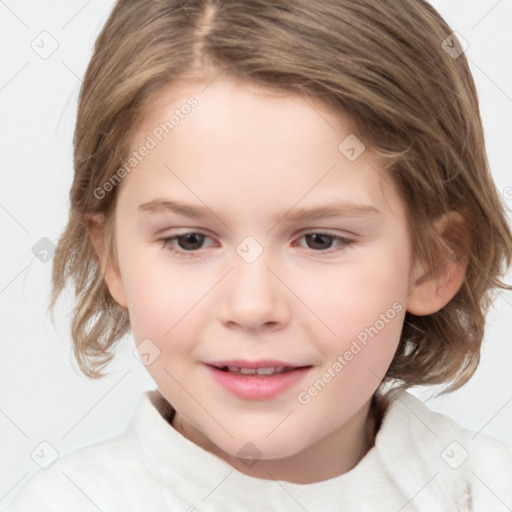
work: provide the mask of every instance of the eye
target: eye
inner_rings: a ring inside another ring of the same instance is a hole
[[[204,241],[208,236],[199,232],[187,232],[159,240],[164,248],[179,256],[196,256]],[[321,254],[329,254],[343,251],[356,241],[342,236],[319,232],[312,232],[302,235],[299,239],[305,238],[308,245],[312,245],[311,249]],[[338,249],[333,249],[330,248],[333,242],[338,242]]]
[[[315,249],[315,252],[321,252],[325,254],[330,254],[330,253],[343,251],[356,241],[342,236],[319,232],[313,232],[302,235],[299,239],[305,238],[310,248]],[[325,250],[329,249],[333,242],[339,242],[338,249]],[[320,251],[316,250],[320,248]]]
[[[194,256],[195,254],[202,244],[205,238],[211,238],[204,234],[197,232],[188,232],[182,234],[169,237],[160,240],[162,247],[168,249],[172,254],[176,254],[180,256]],[[176,241],[181,248],[176,248],[175,241]]]

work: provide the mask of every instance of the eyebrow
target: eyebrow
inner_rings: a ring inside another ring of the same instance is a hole
[[[309,220],[317,220],[325,218],[338,216],[343,217],[353,217],[374,214],[382,214],[375,207],[368,205],[346,202],[347,203],[328,204],[316,207],[296,209],[288,212],[280,217],[286,222],[293,222]],[[171,213],[197,219],[201,219],[217,215],[209,207],[198,205],[191,205],[172,200],[167,200],[157,199],[140,205],[138,209],[141,213],[154,214]]]

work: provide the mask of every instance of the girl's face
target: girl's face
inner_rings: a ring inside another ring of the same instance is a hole
[[[178,411],[173,426],[184,435],[247,473],[258,475],[258,468],[307,458],[322,463],[313,476],[302,473],[298,480],[309,481],[341,473],[353,467],[365,451],[364,431],[371,397],[389,366],[397,347],[406,309],[412,256],[405,207],[380,161],[353,135],[349,119],[299,95],[270,93],[239,82],[219,78],[209,85],[190,84],[174,87],[151,106],[133,139],[132,168],[120,185],[116,217],[117,247],[120,273],[117,289],[111,280],[108,286],[118,302],[128,308],[133,335],[143,361],[162,394]],[[275,471],[287,480],[286,472]]]

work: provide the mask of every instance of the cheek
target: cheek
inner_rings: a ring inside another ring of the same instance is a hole
[[[193,328],[196,324],[193,320],[198,318],[198,314],[205,315],[202,297],[206,296],[214,283],[214,276],[207,280],[191,266],[173,264],[166,262],[165,254],[151,255],[133,252],[124,260],[123,278],[127,299],[132,332],[136,343],[146,338],[151,339],[159,348],[162,353],[169,350],[171,339],[173,353],[180,352],[180,345],[190,344]]]
[[[308,296],[308,305],[329,329],[323,328],[323,335],[318,337],[318,347],[324,355],[324,369],[345,377],[336,380],[346,386],[357,388],[366,381],[370,386],[385,374],[398,345],[405,315],[405,302],[408,282],[409,252],[396,240],[397,244],[389,243],[375,244],[370,250],[358,252],[351,261],[347,259],[337,272],[317,276],[315,289],[312,281],[307,285],[315,290],[312,294],[304,288],[302,292]]]
[[[406,251],[391,250],[384,241],[350,254],[337,268],[333,266],[325,266],[316,270],[314,276],[304,280],[302,286],[296,286],[298,296],[307,297],[307,306],[322,319],[334,335],[348,335],[355,336],[359,330],[374,323],[389,310],[389,318],[394,321],[396,310],[404,308],[407,290],[409,262]],[[390,310],[396,302],[395,308]]]

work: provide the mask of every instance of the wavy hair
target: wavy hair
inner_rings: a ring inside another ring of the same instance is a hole
[[[118,186],[100,198],[93,192],[117,172],[129,156],[131,132],[149,104],[165,87],[193,78],[214,79],[219,73],[269,88],[320,98],[329,106],[350,114],[356,124],[358,137],[378,153],[392,159],[388,170],[408,209],[414,256],[432,265],[439,238],[432,226],[434,219],[451,209],[462,213],[471,233],[466,275],[458,292],[442,310],[427,316],[415,316],[407,311],[397,351],[382,383],[397,380],[401,386],[448,384],[447,392],[462,386],[473,374],[479,363],[486,314],[498,288],[511,289],[500,280],[512,260],[512,237],[504,209],[489,169],[476,89],[465,55],[450,27],[430,4],[423,0],[315,0],[250,0],[118,0],[98,38],[81,87],[74,139],[74,179],[70,193],[69,220],[59,240],[53,262],[51,312],[68,279],[74,283],[75,302],[71,330],[75,354],[81,370],[90,377],[99,377],[115,353],[116,345],[130,329],[128,313],[114,302],[104,281],[101,266],[91,244],[84,219],[91,214],[101,214],[105,221],[106,257],[116,259],[113,224]]]

